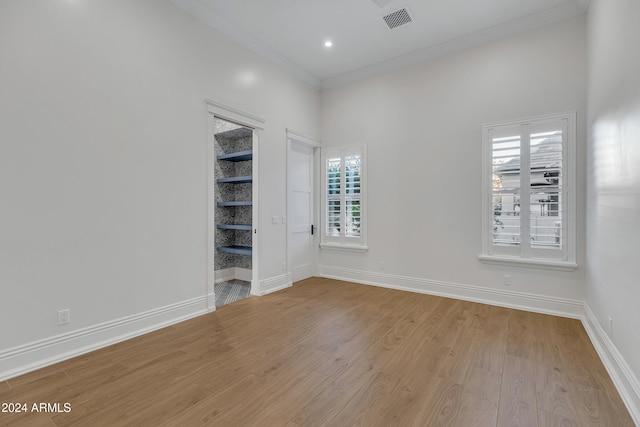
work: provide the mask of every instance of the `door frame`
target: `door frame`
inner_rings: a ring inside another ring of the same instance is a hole
[[[209,312],[216,311],[215,300],[215,256],[216,252],[215,237],[216,228],[215,219],[216,202],[215,197],[215,142],[214,135],[216,118],[233,122],[253,130],[252,141],[253,158],[252,169],[252,223],[253,227],[252,236],[252,268],[251,295],[260,295],[259,282],[259,236],[258,231],[259,209],[259,158],[258,147],[259,134],[264,128],[265,119],[211,100],[205,100],[207,108],[207,154],[208,174],[207,189],[208,193],[207,242],[208,247],[207,256],[208,263],[207,276],[207,307]]]
[[[313,178],[312,195],[314,206],[312,214],[312,223],[317,226],[319,217],[319,167],[321,143],[320,141],[301,134],[299,132],[286,128],[287,144],[287,167],[286,171],[287,175],[286,204],[287,218],[291,218],[291,204],[290,197],[292,189],[290,171],[292,159],[292,144],[297,144],[305,146],[313,150],[312,172]],[[289,278],[289,283],[292,283],[293,276],[292,265],[292,254],[291,247],[292,229],[291,222],[287,220],[286,234],[287,260],[287,274]],[[318,270],[317,263],[317,251],[314,251],[312,261],[313,274],[317,275]],[[318,242],[317,233],[313,236],[314,246]]]

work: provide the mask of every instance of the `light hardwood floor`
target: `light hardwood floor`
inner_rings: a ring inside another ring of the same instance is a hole
[[[71,413],[0,414],[0,425],[39,426],[321,426],[612,426],[634,426],[631,419],[579,321],[449,299],[312,277],[296,284],[292,288],[262,297],[252,297],[221,308],[212,313],[0,383],[0,402],[70,402]]]

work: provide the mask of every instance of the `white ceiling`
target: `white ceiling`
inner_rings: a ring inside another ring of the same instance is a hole
[[[545,25],[584,13],[590,0],[170,0],[175,4],[249,48],[259,53],[308,82],[319,86],[330,87],[425,60],[486,41]],[[413,22],[390,30],[380,17],[405,6],[413,18]],[[325,40],[332,40],[332,48],[324,47]],[[377,3],[389,3],[380,8]]]

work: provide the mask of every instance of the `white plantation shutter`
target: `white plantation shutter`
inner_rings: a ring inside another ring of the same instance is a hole
[[[341,200],[342,196],[341,189],[342,165],[341,158],[335,155],[325,160],[326,174],[327,203],[326,204],[326,235],[336,237],[340,236],[342,220],[341,219]]]
[[[363,219],[365,215],[364,190],[364,176],[365,146],[330,150],[323,152],[324,185],[323,192],[324,218],[324,232],[322,238],[322,243],[334,243],[343,245],[360,246],[364,247],[364,234]]]
[[[564,115],[505,124],[485,126],[485,154],[490,167],[486,169],[487,200],[484,217],[486,230],[484,247],[486,255],[504,255],[532,259],[547,259],[561,261],[571,261],[575,258],[573,244],[568,237],[569,223],[575,215],[575,198],[569,198],[567,181],[568,169],[576,169],[569,161],[574,149],[574,115]]]
[[[345,195],[345,216],[344,220],[345,228],[345,236],[350,237],[360,237],[361,233],[361,213],[360,209],[361,205],[361,154],[353,154],[344,157]]]
[[[549,126],[547,130],[533,132],[529,135],[530,167],[529,175],[530,225],[530,239],[532,247],[562,250],[563,218],[564,187],[562,182],[563,174],[563,148],[565,144],[566,123],[556,123],[555,126]]]
[[[494,230],[492,239],[493,244],[508,245],[520,245],[520,222],[518,216],[520,212],[520,188],[521,138],[519,133],[514,129],[507,129],[502,132],[491,130],[492,156],[492,204],[494,212],[493,223]]]

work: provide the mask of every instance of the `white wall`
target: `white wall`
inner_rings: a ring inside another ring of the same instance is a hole
[[[382,284],[488,300],[579,316],[584,295],[584,205],[586,90],[586,50],[585,17],[581,17],[467,50],[422,64],[349,85],[324,91],[322,95],[322,140],[325,147],[368,143],[369,212],[368,235],[369,251],[365,254],[320,250],[320,273]],[[478,259],[481,249],[481,126],[485,123],[570,111],[578,112],[578,271],[564,272],[483,264]],[[509,292],[529,293],[548,298],[543,301],[517,297]],[[508,287],[503,285],[503,274],[510,274],[512,284]],[[380,270],[379,262],[384,262],[384,270]]]
[[[640,248],[640,132],[640,57],[637,44],[640,39],[640,28],[636,20],[640,15],[640,2],[631,0],[592,0],[589,12],[588,28],[589,32],[589,125],[587,219],[587,292],[586,299],[595,331],[600,331],[601,344],[615,355],[619,351],[621,379],[626,376],[630,401],[634,401],[636,422],[640,423],[640,312]]]
[[[300,82],[232,42],[167,1],[147,0],[35,1],[7,0],[0,2],[0,260],[0,375],[29,360],[8,359],[10,350],[27,344],[190,300],[191,311],[205,308],[207,261],[207,151],[205,98],[214,100],[267,119],[260,139],[261,279],[281,275],[286,255],[286,225],[271,225],[271,215],[285,215],[286,151],[285,128],[290,127],[310,135],[319,135],[319,95],[317,89]],[[70,307],[72,323],[62,327],[57,326],[57,310]]]

